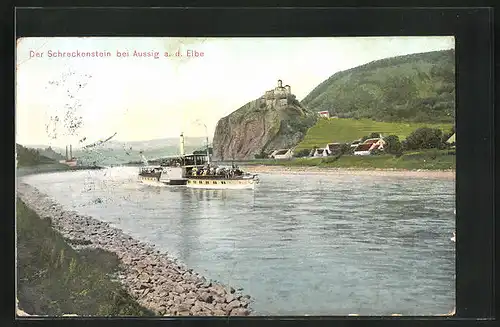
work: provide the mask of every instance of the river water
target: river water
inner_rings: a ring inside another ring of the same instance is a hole
[[[255,190],[196,190],[183,187],[155,187],[138,184],[136,177],[137,168],[118,167],[96,171],[63,172],[25,176],[21,179],[50,195],[65,207],[110,223],[136,238],[154,244],[159,250],[166,251],[206,277],[241,288],[255,300],[251,307],[260,315],[343,315],[356,313],[362,315],[385,315],[395,313],[406,315],[431,315],[448,313],[455,305],[455,244],[449,240],[455,227],[455,181],[446,180],[346,175],[294,175],[260,174],[261,182]]]

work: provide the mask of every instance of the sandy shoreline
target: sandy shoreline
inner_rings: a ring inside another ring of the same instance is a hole
[[[18,181],[17,194],[27,206],[33,210],[42,218],[49,217],[52,221],[53,227],[66,238],[72,241],[69,244],[75,249],[88,248],[97,248],[116,253],[121,262],[121,272],[117,277],[130,295],[140,304],[160,315],[171,316],[177,315],[212,316],[246,316],[252,312],[249,308],[250,296],[241,294],[232,287],[211,281],[184,266],[164,253],[156,250],[153,245],[139,242],[108,223],[64,209],[57,203],[34,187]],[[73,245],[78,243],[87,245]]]
[[[436,179],[455,180],[456,173],[455,170],[408,170],[386,169],[376,169],[372,168],[368,169],[329,168],[298,166],[282,166],[260,165],[248,165],[241,168],[251,173],[287,174],[300,174],[323,175],[352,175],[361,176],[402,177],[432,179]]]

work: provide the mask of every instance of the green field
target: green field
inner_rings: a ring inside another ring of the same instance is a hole
[[[344,155],[337,159],[335,157],[317,158],[297,158],[290,160],[255,160],[251,162],[245,163],[245,165],[257,165],[255,164],[270,165],[307,167],[314,166],[318,167],[339,168],[370,169],[391,169],[414,170],[420,169],[431,170],[447,170],[456,168],[456,157],[453,151],[443,150],[427,150],[423,151],[408,152],[399,157],[388,155],[357,156],[351,155]]]
[[[314,126],[309,129],[305,137],[296,147],[296,151],[303,149],[311,149],[314,147],[323,147],[328,143],[335,143],[333,142],[344,143],[351,142],[373,132],[380,133],[385,136],[393,134],[398,136],[402,141],[411,133],[418,128],[423,127],[439,128],[445,133],[452,129],[452,124],[444,123],[439,124],[421,123],[406,123],[384,122],[379,122],[368,119],[361,119],[357,120],[353,119],[334,118],[326,119],[322,118]]]

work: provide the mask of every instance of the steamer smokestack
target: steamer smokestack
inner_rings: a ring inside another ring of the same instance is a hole
[[[66,144],[65,155],[66,160],[69,160],[68,155],[69,155],[68,152],[68,147]]]
[[[183,156],[185,155],[184,144],[184,138],[183,133],[181,133],[180,138],[180,155]]]
[[[72,151],[72,145],[70,145],[70,160],[74,159],[73,158]]]

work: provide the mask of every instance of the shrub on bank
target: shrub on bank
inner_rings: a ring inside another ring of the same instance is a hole
[[[398,156],[401,156],[403,153],[403,148],[398,136],[394,135],[390,135],[386,137],[385,136],[384,140],[386,144],[384,149],[386,153]]]
[[[300,158],[304,157],[308,157],[311,151],[311,149],[302,149],[295,152],[294,151],[293,157]]]
[[[431,149],[434,148],[439,149],[443,148],[442,138],[443,136],[442,130],[433,128],[426,127],[422,127],[417,129],[408,136],[405,141],[405,148],[408,150]]]
[[[70,247],[61,235],[51,228],[50,219],[42,219],[18,198],[17,203],[16,229],[17,235],[17,295],[20,302],[20,307],[29,314],[57,316],[66,313],[72,313],[84,316],[137,316],[154,315],[154,313],[138,304],[123,288],[119,282],[112,281],[110,275],[117,272],[119,260],[115,254],[102,250],[85,250],[79,252]]]
[[[269,155],[269,154],[263,151],[262,151],[259,153],[254,155],[254,158],[257,159],[267,159]]]

